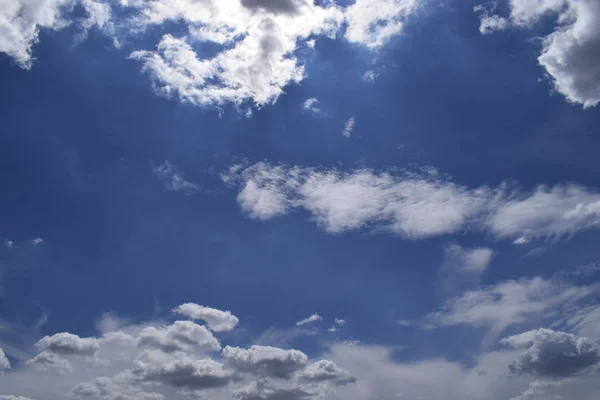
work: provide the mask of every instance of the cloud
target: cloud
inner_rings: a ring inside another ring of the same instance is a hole
[[[300,208],[309,211],[314,221],[328,232],[335,233],[366,229],[389,231],[406,238],[419,239],[465,231],[488,231],[498,238],[515,239],[522,237],[533,238],[561,238],[583,231],[600,227],[600,193],[576,184],[559,184],[552,187],[541,185],[529,192],[504,183],[497,188],[481,187],[469,188],[444,179],[437,174],[377,171],[365,169],[347,171],[323,168],[304,168],[297,166],[276,165],[260,162],[246,167],[234,166],[222,177],[228,184],[240,186],[237,199],[242,210],[253,219],[268,220]]]
[[[5,395],[0,395],[0,400],[32,400],[32,399],[25,397],[21,396]]]
[[[331,381],[338,385],[342,385],[355,382],[356,378],[352,377],[349,372],[337,366],[334,361],[326,360],[321,360],[312,364],[311,364],[297,374],[297,378],[306,382],[316,382]]]
[[[524,348],[528,349],[510,364],[510,369],[513,373],[520,374],[526,373],[553,378],[568,377],[584,372],[600,362],[600,350],[595,342],[590,339],[563,332],[556,332],[550,329],[538,329],[503,339],[502,343],[506,344],[518,349]]]
[[[163,181],[165,189],[172,191],[178,191],[188,193],[196,192],[200,190],[198,185],[184,179],[183,173],[176,168],[173,164],[166,160],[163,165],[153,168],[153,173]]]
[[[226,103],[237,105],[250,101],[259,107],[275,102],[287,85],[300,82],[304,77],[304,68],[295,51],[298,45],[306,42],[312,36],[323,35],[333,37],[343,21],[343,12],[336,6],[321,7],[310,2],[281,2],[250,0],[243,3],[238,1],[211,1],[200,2],[189,0],[170,1],[164,0],[155,0],[147,2],[137,2],[132,5],[138,8],[144,17],[141,22],[148,25],[161,24],[169,20],[183,21],[188,26],[188,35],[180,38],[166,33],[160,41],[156,51],[142,50],[134,51],[130,57],[142,62],[143,68],[151,77],[158,92],[167,96],[173,96],[191,104],[205,106],[220,106]],[[223,48],[213,58],[200,58],[192,47],[197,42],[211,42]],[[293,12],[269,12],[274,11],[291,11],[291,3],[299,5]]]
[[[335,319],[335,323],[338,325],[342,326],[345,325],[346,321],[343,319]]]
[[[457,244],[453,244],[445,247],[443,264],[438,275],[438,279],[441,289],[446,296],[454,295],[477,286],[480,282],[481,275],[485,272],[494,255],[494,250],[487,248],[465,248]]]
[[[351,42],[363,45],[369,48],[375,49],[382,46],[386,43],[394,36],[401,33],[405,22],[409,16],[413,14],[420,5],[421,1],[417,0],[355,0],[357,1],[346,9],[346,21],[348,25],[345,34],[346,39]]]
[[[155,327],[153,326],[143,329],[139,335],[139,346],[159,349],[166,353],[171,353],[179,351],[190,351],[197,348],[212,351],[217,351],[221,349],[219,342],[207,328],[196,324],[190,321],[175,321],[172,325]]]
[[[172,312],[183,315],[195,320],[202,320],[206,322],[209,329],[215,332],[224,332],[233,330],[239,322],[239,319],[233,315],[230,311],[224,311],[191,303],[186,303],[174,308]]]
[[[600,292],[600,286],[596,285],[579,286],[569,283],[564,283],[539,277],[528,279],[512,280],[501,282],[497,284],[465,292],[459,296],[448,301],[442,309],[429,315],[426,319],[426,324],[430,327],[453,326],[462,325],[477,328],[485,328],[489,330],[489,337],[494,338],[499,335],[510,326],[527,323],[534,323],[552,315],[546,313],[562,311],[562,312]]]
[[[322,317],[316,313],[304,319],[297,322],[296,325],[296,326],[300,326],[313,323],[316,322],[322,321]]]
[[[354,129],[355,125],[355,118],[353,117],[351,117],[345,124],[344,130],[342,132],[343,136],[347,138],[349,138],[351,135]]]
[[[301,386],[287,387],[278,387],[271,385],[265,378],[251,383],[233,392],[233,398],[237,400],[307,400],[319,396],[319,392]]]
[[[311,112],[315,114],[317,114],[322,110],[318,107],[319,101],[316,97],[314,97],[307,99],[303,104],[303,109]]]
[[[374,82],[378,76],[378,75],[375,71],[371,70],[367,71],[366,71],[363,76],[363,80],[369,82]]]
[[[143,352],[143,354],[134,361],[131,371],[135,378],[145,382],[150,382],[166,384],[178,388],[182,388],[188,390],[199,390],[223,387],[227,385],[234,377],[232,372],[224,369],[223,365],[211,359],[197,359],[181,353],[167,354],[154,350]]]
[[[43,243],[45,241],[42,238],[38,237],[33,239],[30,242],[35,246],[37,246]]]
[[[67,360],[54,353],[46,351],[42,351],[33,358],[29,360],[27,360],[26,365],[32,366],[38,370],[43,371],[48,371],[55,372],[59,374],[63,374],[69,372],[73,370],[71,363]]]
[[[249,349],[226,346],[222,353],[224,358],[232,365],[239,370],[256,374],[262,374],[268,377],[284,378],[289,377],[295,372],[305,367],[308,363],[308,359],[306,355],[300,351],[296,350],[283,350],[278,348],[267,346],[253,346]]]
[[[89,0],[4,0],[0,9],[0,53],[5,53],[9,56],[21,67],[29,70],[33,64],[32,49],[39,39],[39,33],[41,29],[47,29],[58,30],[70,25],[73,20],[71,13],[75,4],[81,4],[87,15],[86,17],[80,18],[78,22],[84,30],[97,26],[101,27],[105,25],[110,17],[110,6],[97,1]]]
[[[101,324],[104,331],[98,338],[83,338],[71,333],[62,333],[43,338],[35,358],[26,363],[17,363],[12,369],[0,374],[0,386],[3,392],[34,399],[59,400],[70,397],[80,399],[105,400],[161,400],[175,398],[202,398],[227,399],[236,396],[260,396],[247,398],[265,398],[282,400],[297,395],[307,399],[317,398],[326,393],[333,393],[333,388],[352,383],[350,372],[326,359],[310,363],[308,357],[300,350],[255,345],[249,348],[226,346],[222,353],[216,353],[217,346],[206,328],[187,321],[180,321],[167,326],[157,320],[134,324],[111,314],[111,319],[119,320],[118,324]],[[92,345],[85,339],[91,339],[99,346]]]
[[[11,367],[11,365],[4,352],[2,348],[0,348],[0,371],[10,369]]]
[[[483,12],[480,30],[484,33],[488,33],[494,30],[506,30],[508,26],[520,28],[530,28],[542,18],[548,15],[557,15],[556,26],[553,32],[542,38],[542,49],[538,59],[539,63],[553,80],[555,89],[566,97],[569,102],[581,104],[586,108],[596,106],[600,101],[600,52],[596,49],[600,48],[600,3],[594,0],[546,0],[540,1],[518,0],[510,0],[510,15],[508,20],[488,12]]]
[[[292,14],[296,14],[300,11],[300,7],[307,4],[304,0],[240,0],[243,6],[253,10],[257,10],[258,9],[277,14],[279,13]]]
[[[85,382],[77,384],[72,390],[71,394],[77,398],[89,399],[116,400],[126,399],[131,400],[162,400],[166,397],[162,394],[151,392],[146,392],[136,386],[131,384],[124,379],[117,376],[112,378],[108,377],[99,377],[90,382]]]
[[[80,338],[79,336],[68,333],[59,333],[52,336],[46,336],[37,342],[36,346],[40,352],[48,352],[60,355],[79,356],[91,356],[95,354],[99,347],[98,339],[94,338]]]

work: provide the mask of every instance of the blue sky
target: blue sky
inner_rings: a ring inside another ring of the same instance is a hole
[[[600,92],[600,5],[594,0],[435,1],[431,0],[0,0],[0,183],[0,400],[96,399],[101,400],[225,399],[248,400],[343,399],[347,400],[422,399],[598,399],[597,373],[600,366],[600,263],[596,245],[600,226],[600,165],[597,158]]]

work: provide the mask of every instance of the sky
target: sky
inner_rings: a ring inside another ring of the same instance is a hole
[[[600,395],[600,257],[597,245],[600,232],[600,135],[600,1],[591,0],[0,0],[0,351],[0,400],[500,400],[597,399]]]

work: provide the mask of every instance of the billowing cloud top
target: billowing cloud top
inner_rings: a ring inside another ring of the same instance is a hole
[[[185,303],[173,309],[173,312],[178,314],[183,315],[195,320],[202,320],[206,322],[209,329],[215,332],[219,332],[230,331],[236,327],[240,320],[229,311],[224,311],[191,303]]]

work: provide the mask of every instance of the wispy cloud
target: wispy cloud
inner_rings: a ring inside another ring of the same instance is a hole
[[[198,185],[184,179],[184,174],[174,165],[170,161],[166,161],[161,165],[153,168],[153,173],[164,182],[165,189],[172,191],[176,191],[190,194],[199,191],[200,189]]]
[[[355,127],[355,119],[356,118],[352,117],[347,121],[346,120],[345,126],[342,132],[343,136],[347,138],[349,138],[351,135]]]

